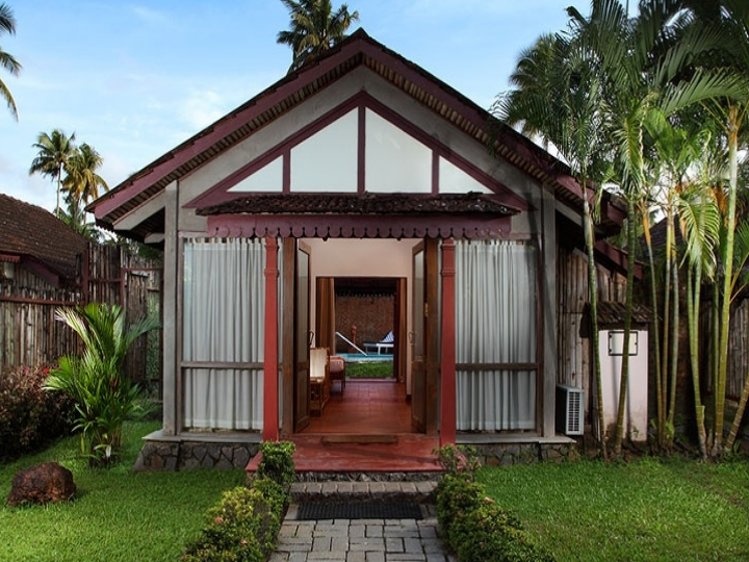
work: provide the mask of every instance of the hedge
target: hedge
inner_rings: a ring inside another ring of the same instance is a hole
[[[473,468],[475,464],[470,458],[470,451],[465,459],[455,448],[440,451],[440,458],[448,472],[439,483],[437,490],[437,516],[441,535],[450,548],[455,552],[461,562],[554,562],[553,556],[533,542],[532,538],[523,530],[520,521],[512,514],[502,508],[492,499],[486,496],[483,486],[473,480]]]

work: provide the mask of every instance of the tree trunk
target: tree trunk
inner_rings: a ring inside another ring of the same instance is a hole
[[[704,420],[705,416],[705,408],[701,401],[700,382],[699,347],[699,328],[701,276],[701,262],[694,266],[688,265],[687,292],[687,307],[689,338],[690,358],[695,408],[695,415],[700,453],[704,460],[707,456],[706,441]]]
[[[621,450],[624,433],[624,415],[626,408],[630,362],[629,357],[629,352],[633,306],[634,280],[636,232],[635,225],[635,209],[634,202],[629,198],[627,205],[627,280],[625,306],[623,349],[617,417],[615,434],[614,451],[617,456],[621,454]]]
[[[672,275],[672,286],[674,298],[672,307],[673,315],[670,344],[671,356],[669,362],[670,371],[669,376],[669,400],[668,423],[671,433],[671,441],[673,441],[675,426],[676,394],[678,370],[679,346],[680,317],[679,272],[678,263],[675,259],[671,269]]]
[[[599,341],[597,311],[597,275],[594,257],[594,239],[591,209],[587,194],[586,185],[584,177],[582,182],[584,207],[583,212],[585,241],[588,261],[588,282],[591,323],[591,348],[596,389],[596,400],[598,412],[599,436],[599,442],[602,458],[607,459],[605,419],[604,415],[602,385],[599,349]]]
[[[651,281],[650,284],[650,295],[652,314],[652,319],[651,323],[654,340],[654,353],[655,357],[654,362],[655,368],[656,390],[657,424],[657,440],[659,449],[664,446],[664,433],[663,428],[665,421],[665,414],[662,407],[662,397],[664,390],[661,384],[661,369],[660,324],[658,310],[657,286],[656,271],[651,239],[648,222],[645,229],[645,237]]]
[[[745,411],[747,402],[749,399],[749,373],[747,373],[741,395],[737,411],[736,412],[725,443],[725,450],[728,452],[732,450],[736,440]]]
[[[717,379],[714,390],[716,394],[716,407],[714,423],[714,433],[713,456],[717,456],[723,453],[723,439],[725,408],[725,395],[728,359],[728,345],[730,321],[730,311],[733,265],[733,254],[738,173],[738,164],[737,155],[739,124],[739,115],[738,108],[732,104],[728,107],[729,184],[726,240],[724,252],[722,257],[724,272],[720,320],[721,324],[720,331],[719,366]]]
[[[670,418],[668,408],[669,385],[668,383],[671,334],[671,271],[673,259],[674,220],[672,207],[669,203],[667,208],[666,227],[666,240],[664,270],[664,286],[663,329],[663,352],[660,358],[661,364],[661,385],[662,393],[658,398],[661,402],[661,406],[664,416],[663,430],[664,434],[664,446],[669,447],[673,438],[673,428],[667,428],[667,423]]]

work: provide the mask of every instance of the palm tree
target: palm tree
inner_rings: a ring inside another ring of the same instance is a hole
[[[727,376],[730,317],[730,308],[735,281],[734,270],[735,258],[736,207],[738,184],[739,141],[742,127],[746,126],[746,122],[749,115],[749,96],[745,90],[743,96],[729,97],[725,108],[725,127],[728,141],[729,169],[728,209],[725,219],[725,241],[722,245],[722,279],[718,360],[718,369],[715,385],[714,439],[712,452],[715,456],[731,450],[743,413],[743,408],[738,409],[724,449],[723,443],[726,381]],[[749,76],[749,5],[743,0],[721,0],[721,9],[711,14],[704,23],[715,28],[725,37],[731,38],[722,45],[725,60],[738,75],[745,77]],[[741,401],[745,404],[749,393],[749,382],[742,393]],[[698,27],[704,22],[697,21]]]
[[[16,20],[10,7],[4,3],[0,3],[0,34],[7,33],[11,35],[15,34]],[[17,76],[22,68],[20,63],[9,53],[0,48],[0,65],[12,75]],[[4,82],[0,79],[0,95],[5,101],[10,111],[16,120],[18,119],[18,113],[15,101],[10,90]]]
[[[588,56],[565,36],[558,34],[541,36],[533,46],[522,53],[511,79],[514,89],[502,96],[495,106],[496,113],[508,125],[521,127],[524,132],[541,137],[546,144],[553,144],[570,166],[571,172],[583,189],[583,217],[584,237],[588,263],[588,291],[591,321],[591,343],[595,380],[599,448],[603,457],[607,458],[600,359],[598,351],[597,292],[597,274],[594,256],[595,235],[593,218],[595,203],[599,198],[589,187],[593,185],[602,185],[603,175],[602,147],[606,146],[602,134],[604,130],[602,120],[605,113],[601,76]]]
[[[108,184],[97,172],[103,163],[103,159],[99,153],[87,143],[83,143],[74,150],[65,167],[67,174],[61,185],[75,203],[86,203],[99,197],[99,187],[108,192]]]
[[[605,121],[612,144],[614,165],[619,185],[627,201],[628,233],[628,266],[623,348],[628,350],[632,313],[636,238],[634,228],[637,221],[636,210],[648,192],[645,158],[645,124],[651,111],[658,110],[668,117],[693,104],[727,95],[741,95],[743,84],[731,74],[724,71],[695,69],[690,73],[685,73],[692,58],[721,44],[720,34],[696,27],[690,28],[675,42],[677,35],[668,23],[679,13],[679,3],[666,0],[649,0],[641,2],[639,16],[633,21],[628,20],[626,11],[619,0],[594,0],[591,16],[586,19],[573,8],[569,8],[574,34],[586,47],[604,75],[609,114]],[[622,443],[630,358],[626,352],[623,357],[614,448],[617,453]],[[676,352],[672,351],[670,409],[675,410]],[[678,340],[674,336],[671,342],[673,351]]]
[[[116,305],[91,303],[83,307],[56,310],[56,318],[69,326],[80,338],[83,345],[83,354],[79,356],[64,356],[60,358],[58,367],[51,372],[46,384],[46,389],[65,392],[76,401],[76,430],[81,430],[81,447],[92,465],[107,465],[117,456],[122,444],[122,427],[125,420],[138,410],[139,388],[123,372],[123,365],[129,348],[139,337],[156,328],[158,323],[152,318],[145,318],[128,327],[123,309]]]
[[[86,222],[86,214],[79,202],[68,196],[65,201],[68,210],[60,209],[58,213],[58,218],[74,231],[94,242],[99,242],[101,238],[100,233],[97,229],[94,222]]]
[[[330,0],[281,0],[288,10],[290,15],[290,29],[278,33],[277,43],[291,46],[293,53],[293,60],[289,71],[294,71],[306,62],[315,58],[338,43],[346,37],[346,31],[353,22],[358,20],[359,16],[357,11],[350,13],[347,5],[343,4],[334,12]]]
[[[73,155],[75,150],[74,146],[75,132],[69,138],[61,129],[54,129],[50,135],[43,131],[38,135],[36,143],[31,146],[37,149],[37,155],[32,162],[29,171],[30,175],[36,173],[55,179],[57,184],[56,214],[60,212],[60,192],[62,184],[62,173],[69,160]]]

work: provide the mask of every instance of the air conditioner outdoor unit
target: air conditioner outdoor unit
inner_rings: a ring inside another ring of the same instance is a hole
[[[582,389],[564,385],[557,385],[556,398],[556,430],[567,435],[583,435],[584,431],[584,393]]]

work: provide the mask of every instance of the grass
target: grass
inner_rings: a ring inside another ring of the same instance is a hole
[[[392,378],[393,374],[393,361],[364,361],[362,362],[346,362],[346,374],[347,378]]]
[[[684,460],[664,460],[645,459],[625,464],[605,464],[589,460],[568,464],[548,464],[482,469],[479,476],[489,492],[500,504],[516,512],[527,529],[562,562],[567,561],[744,561],[749,560],[749,464],[737,461],[714,465]]]
[[[78,455],[78,437],[63,439],[41,453],[24,457],[14,462],[0,465],[0,495],[4,499],[9,492],[12,478],[17,470],[33,464],[54,460],[71,470],[79,490],[77,500],[67,504],[10,508],[3,504],[0,508],[0,561],[101,561],[112,562],[141,560],[174,562],[187,541],[197,535],[204,522],[206,508],[217,502],[223,491],[245,481],[243,471],[211,471],[205,470],[165,473],[132,473],[131,468],[141,444],[141,437],[159,427],[158,422],[133,422],[125,425],[126,450],[121,463],[109,469],[90,469]]]

